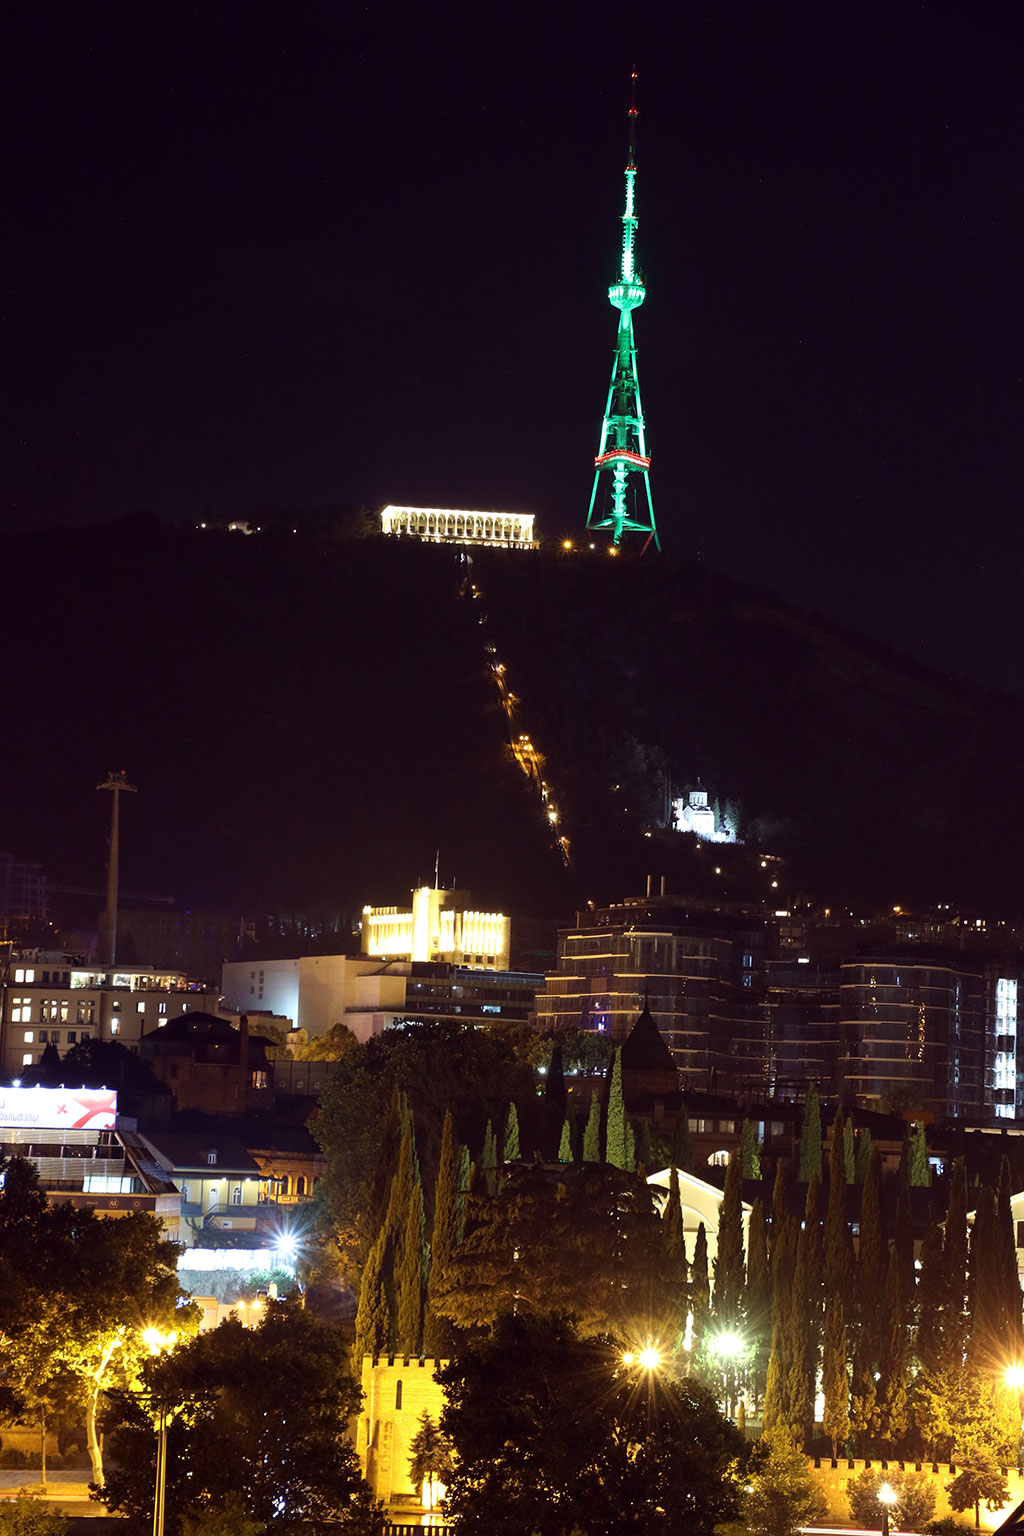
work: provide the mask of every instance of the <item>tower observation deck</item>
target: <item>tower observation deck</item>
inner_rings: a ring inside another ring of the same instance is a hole
[[[608,289],[609,302],[619,314],[616,344],[598,452],[594,461],[595,473],[586,526],[590,530],[611,529],[613,546],[619,545],[625,532],[646,534],[645,549],[651,541],[660,549],[654,514],[645,431],[638,379],[632,314],[645,300],[645,287],[635,261],[636,216],[635,212],[636,140],[635,70],[632,74],[633,92],[628,113],[629,143],[625,180],[622,244],[619,277]]]

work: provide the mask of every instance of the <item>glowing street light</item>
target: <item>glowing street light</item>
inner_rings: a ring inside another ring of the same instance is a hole
[[[657,1369],[661,1363],[660,1353],[655,1345],[649,1343],[638,1351],[626,1351],[621,1358],[626,1366],[638,1365],[643,1370],[652,1371]]]
[[[883,1513],[882,1520],[882,1531],[881,1536],[890,1536],[890,1509],[897,1501],[897,1494],[889,1483],[885,1482],[878,1487],[877,1496],[882,1506]]]
[[[1007,1367],[1004,1375],[1004,1379],[1007,1385],[1013,1389],[1018,1391],[1024,1387],[1024,1366],[1014,1364]]]

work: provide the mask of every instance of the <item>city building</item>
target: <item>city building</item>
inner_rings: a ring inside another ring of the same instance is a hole
[[[764,1019],[759,1003],[767,957],[778,941],[768,916],[761,908],[650,895],[578,914],[577,927],[559,932],[557,965],[536,998],[536,1023],[539,1030],[595,1029],[621,1044],[645,1004],[673,1056],[683,1086],[712,1090],[747,1072],[751,1062],[737,1060],[735,1041],[741,1037],[757,1062],[763,1054]]]
[[[236,1029],[227,1019],[195,1009],[158,1025],[138,1039],[138,1056],[148,1062],[155,1076],[172,1091],[178,1111],[195,1110],[215,1115],[239,1115],[272,1107],[269,1063],[266,1054],[267,1040],[250,1032],[247,1016],[242,1016]]]
[[[0,852],[0,938],[5,939],[35,923],[46,923],[49,914],[48,886],[46,872],[41,864],[20,859],[10,852]]]
[[[15,1087],[0,1088],[0,1152],[5,1158],[22,1157],[34,1165],[42,1187],[52,1203],[88,1207],[111,1217],[142,1210],[161,1219],[170,1239],[177,1234],[181,1201],[179,1189],[153,1164],[148,1150],[128,1122],[118,1120],[116,1091],[109,1089]]]
[[[453,965],[496,970],[508,970],[511,920],[503,913],[478,911],[466,907],[469,893],[426,886],[414,890],[410,909],[364,906],[361,927],[363,952],[370,956],[419,961],[445,961]]]
[[[145,910],[120,910],[118,916],[118,947],[123,964],[129,954],[139,963],[162,970],[174,970],[215,983],[220,976],[222,966],[242,945],[251,944],[255,941],[255,924],[235,913],[213,910],[181,910],[161,908]]]
[[[1024,967],[1020,937],[1007,930],[986,935],[980,921],[912,919],[900,909],[872,920],[795,914],[752,905],[648,895],[578,914],[577,926],[560,931],[557,962],[536,999],[536,1025],[541,1030],[594,1029],[622,1043],[645,1002],[688,1093],[738,1094],[750,1101],[802,1101],[811,1082],[824,1098],[867,1109],[884,1102],[918,1107],[941,1118],[1010,1121],[1024,1102],[1024,1064],[1017,1052],[1017,1008]],[[662,1095],[662,1110],[670,1115],[670,1101]]]
[[[389,504],[381,511],[381,530],[384,534],[413,537],[428,542],[468,545],[483,545],[496,548],[529,549],[534,547],[534,514],[424,508]]]
[[[435,1379],[436,1371],[449,1362],[442,1360],[363,1356],[361,1368],[362,1406],[356,1427],[356,1449],[361,1473],[370,1487],[373,1498],[383,1504],[396,1520],[404,1509],[420,1523],[419,1513],[423,1506],[423,1490],[413,1486],[410,1471],[412,1442],[420,1426],[420,1417],[425,1411],[437,1422],[445,1402],[443,1390]]]
[[[62,1052],[85,1039],[115,1040],[135,1050],[142,1035],[168,1019],[192,1009],[216,1009],[220,992],[191,981],[180,971],[161,971],[148,967],[112,968],[82,963],[79,957],[62,952],[33,949],[15,952],[0,975],[0,1073],[16,1077],[26,1068],[37,1064],[48,1044]]]
[[[325,1034],[336,1024],[345,1024],[362,1043],[389,1026],[407,1020],[428,1017],[478,1023],[531,1022],[535,995],[544,980],[540,973],[460,966],[437,961],[388,960],[361,956],[334,955],[278,960],[250,960],[224,965],[222,985],[225,1008],[239,1014],[248,1011],[254,1030],[259,1028],[259,1008],[292,1021],[302,1043]]]
[[[152,1163],[180,1194],[180,1227],[174,1238],[187,1246],[217,1246],[218,1236],[249,1234],[254,1250],[263,1246],[256,1233],[260,1210],[261,1171],[258,1164],[238,1139],[217,1130],[192,1133],[153,1131],[140,1137]]]

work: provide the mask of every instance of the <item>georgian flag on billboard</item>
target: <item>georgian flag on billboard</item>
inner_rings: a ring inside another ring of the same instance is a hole
[[[0,1088],[0,1128],[76,1129],[95,1130],[114,1128],[117,1111],[117,1091],[104,1088],[93,1090],[85,1089],[73,1090],[38,1087]]]

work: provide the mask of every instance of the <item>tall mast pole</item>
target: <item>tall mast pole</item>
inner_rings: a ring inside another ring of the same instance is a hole
[[[631,73],[631,100],[627,115],[628,143],[619,280],[608,289],[609,303],[620,313],[611,376],[587,520],[587,529],[611,529],[613,548],[618,547],[625,532],[643,533],[660,549],[655,521],[649,473],[650,459],[646,451],[645,428],[638,381],[632,312],[644,302],[645,287],[635,261],[636,215],[636,70]],[[598,500],[604,481],[604,496]]]
[[[137,793],[137,788],[127,782],[124,770],[119,772],[109,771],[106,780],[96,787],[101,790],[112,791],[112,812],[108,859],[106,904],[104,924],[104,962],[112,968],[116,962],[116,946],[119,864],[119,796],[122,791]]]

